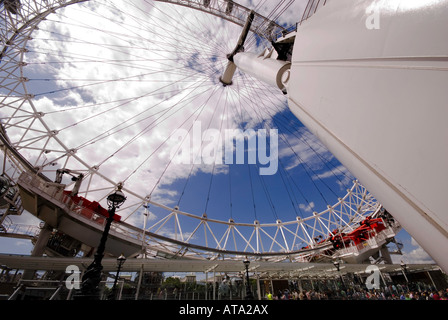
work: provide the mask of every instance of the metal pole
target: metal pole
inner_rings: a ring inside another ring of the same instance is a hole
[[[216,273],[214,269],[213,271],[213,300],[215,300],[216,290]]]
[[[245,300],[252,300],[254,299],[253,295],[251,291],[250,284],[249,271],[248,267],[248,263],[245,263],[246,271],[246,295]]]
[[[406,283],[409,283],[409,281],[406,274],[406,268],[407,270],[406,263],[405,265],[402,261],[401,265],[401,269],[406,281]]]
[[[108,210],[109,216],[106,220],[106,224],[97,250],[94,256],[94,260],[91,265],[90,264],[82,278],[81,295],[77,296],[76,295],[76,299],[99,299],[98,286],[101,280],[101,274],[103,267],[101,264],[104,255],[106,242],[109,234],[110,227],[114,217],[115,213],[115,206],[114,205]]]
[[[115,300],[116,298],[116,287],[118,280],[120,271],[122,266],[120,262],[118,265],[118,266],[114,282],[111,292],[108,298],[110,299],[108,300]]]
[[[387,287],[387,283],[380,269],[379,271],[379,275],[380,273],[381,278],[383,281],[385,287]]]
[[[257,281],[257,287],[258,295],[258,299],[261,300],[261,294],[260,281],[259,274],[256,275]]]
[[[206,278],[205,285],[205,300],[209,299],[208,298],[208,272],[206,272],[205,275],[205,280]]]
[[[430,279],[435,289],[437,290],[437,287],[434,281],[433,280],[433,279],[430,274],[429,271],[426,271],[426,272]]]
[[[16,297],[23,288],[24,286],[24,284],[20,284],[18,287],[8,299],[9,300],[15,300]]]
[[[144,214],[144,222],[142,236],[142,259],[145,259],[146,257],[145,240],[145,236],[146,226],[148,214],[148,206],[146,203],[144,206],[145,209]],[[142,263],[142,265],[140,271],[139,279],[135,296],[135,300],[138,300],[139,295],[140,291],[141,284],[143,276],[143,272],[144,268]]]
[[[121,284],[119,295],[118,300],[121,300],[122,296],[123,289],[124,285],[124,279],[123,281],[122,279]]]
[[[277,87],[282,90],[286,90],[285,85],[289,79],[289,71],[291,64],[290,62],[273,59],[258,55],[254,53],[246,52],[239,52],[234,56],[233,61],[236,66],[242,71],[253,76],[258,79],[274,87]]]
[[[61,289],[62,287],[62,285],[59,285],[58,287],[49,299],[50,300],[54,300],[54,299]]]
[[[138,283],[136,292],[135,296],[135,300],[138,300],[140,289],[142,281],[144,268],[144,264],[142,264],[140,270]]]
[[[232,53],[229,54],[228,57],[229,60],[226,68],[223,74],[219,79],[223,84],[225,86],[232,84],[232,79],[236,70],[236,66],[233,62],[233,58],[235,55],[237,53],[244,50],[244,43],[250,30],[251,25],[255,14],[252,10],[247,18],[239,39],[235,48]]]

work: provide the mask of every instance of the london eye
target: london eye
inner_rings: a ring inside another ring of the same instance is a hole
[[[2,1],[0,71],[2,167],[4,215],[20,213],[24,208],[74,238],[87,242],[79,232],[62,225],[58,219],[40,212],[23,190],[55,204],[83,224],[97,223],[101,231],[101,212],[88,207],[93,203],[105,207],[107,196],[120,186],[128,199],[117,212],[119,217],[112,227],[122,240],[142,249],[127,253],[134,256],[207,259],[240,259],[247,256],[270,261],[330,261],[339,256],[359,262],[371,255],[358,257],[360,241],[381,241],[381,247],[401,228],[376,199],[288,109],[288,91],[286,86],[297,24],[284,17],[293,1],[281,1],[267,9],[261,4],[253,10],[232,1]],[[229,69],[236,51],[283,66],[281,78],[272,84],[263,82],[241,68]],[[304,10],[308,13],[316,10],[317,2],[311,1]],[[378,222],[363,229],[370,218]]]

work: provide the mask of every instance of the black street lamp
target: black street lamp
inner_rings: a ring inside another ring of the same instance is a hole
[[[250,261],[247,259],[243,261],[243,262],[245,266],[246,272],[246,295],[245,300],[254,300],[254,297],[252,293],[250,288],[249,277],[249,269]]]
[[[119,275],[121,268],[125,262],[126,261],[126,257],[122,254],[117,258],[117,267],[118,265],[117,271],[112,289],[110,294],[109,295],[108,300],[115,300],[116,298],[116,287],[119,276]]]
[[[333,260],[333,263],[339,273],[340,269],[340,265],[339,261],[335,260],[334,262]]]
[[[101,280],[101,274],[103,267],[101,263],[104,255],[106,242],[109,234],[110,227],[114,217],[116,208],[118,208],[125,202],[126,198],[124,194],[121,190],[123,184],[119,184],[116,191],[107,197],[108,211],[109,215],[106,220],[106,224],[101,238],[100,243],[94,256],[94,260],[92,263],[87,269],[82,278],[81,290],[81,294],[75,298],[78,299],[99,300],[98,287]]]
[[[342,276],[340,272],[340,262],[338,260],[334,260],[333,263],[337,270],[338,271],[342,286],[344,290],[346,289],[344,281]]]

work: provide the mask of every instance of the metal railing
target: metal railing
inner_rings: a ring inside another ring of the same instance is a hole
[[[72,287],[68,287],[65,281],[51,280],[19,280],[13,293],[8,298],[8,300],[17,300],[26,299],[27,297],[31,297],[35,299],[48,300],[73,300],[76,290],[73,282],[69,282]],[[113,281],[106,280],[108,281],[101,281],[99,287],[100,300],[107,300],[113,283]],[[118,280],[117,285],[117,289],[116,300],[121,300],[123,294],[124,280]]]
[[[15,235],[20,235],[32,237],[37,237],[40,232],[40,228],[39,227],[35,225],[31,225],[17,224],[13,222],[10,218],[11,217],[5,217],[5,219],[1,222],[0,229],[0,233],[4,233],[12,236]]]
[[[19,183],[37,188],[42,193],[48,196],[51,200],[53,202],[57,203],[69,213],[74,214],[80,217],[85,221],[86,220],[92,222],[97,225],[100,230],[102,230],[107,218],[92,210],[83,206],[82,203],[75,203],[70,196],[63,192],[65,185],[45,181],[37,176],[23,171],[19,178]],[[117,223],[113,222],[110,229],[134,240],[142,241],[142,234],[141,230],[137,228],[133,228],[127,224]]]
[[[344,248],[338,250],[338,252],[341,256],[352,255],[358,255],[363,253],[369,250],[377,248],[381,246],[386,243],[386,239],[393,238],[396,234],[398,229],[400,229],[399,225],[392,225],[385,229],[373,235],[368,239],[356,245],[348,246]]]

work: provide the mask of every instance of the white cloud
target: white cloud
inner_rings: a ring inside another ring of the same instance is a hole
[[[280,140],[286,140],[288,143],[282,143],[282,147],[278,154],[282,158],[289,158],[290,160],[287,164],[286,170],[290,170],[293,169],[306,162],[306,166],[313,170],[317,170],[322,169],[327,161],[331,161],[334,157],[322,143],[305,128],[300,128],[295,133],[295,137],[291,135],[286,135]]]
[[[392,256],[393,263],[399,264],[402,261],[408,264],[434,264],[434,261],[429,255],[417,242],[414,238],[411,238],[411,242],[412,248],[406,248],[402,249],[403,255],[396,255]]]
[[[64,166],[73,170],[85,171],[89,167],[97,166],[96,172],[116,182],[125,180],[125,188],[137,192],[142,198],[153,191],[153,199],[170,204],[178,194],[169,187],[175,181],[189,176],[191,168],[170,164],[170,150],[175,146],[167,139],[177,127],[189,128],[193,120],[202,121],[204,128],[237,128],[242,120],[250,127],[271,119],[272,110],[261,106],[255,113],[247,103],[255,96],[276,95],[275,91],[265,87],[247,86],[243,75],[237,72],[234,86],[226,88],[219,85],[218,79],[227,62],[226,56],[236,44],[241,28],[213,16],[178,6],[149,2],[125,1],[121,3],[105,1],[99,7],[98,2],[70,6],[49,16],[33,34],[33,40],[29,42],[30,52],[25,56],[29,66],[23,70],[31,80],[27,85],[29,92],[37,94],[33,104],[43,115],[42,119],[58,140],[43,138],[21,152],[37,165],[57,164],[51,170]],[[111,185],[98,175],[86,179],[80,191],[89,186],[89,197],[102,198],[110,191],[103,188]],[[213,166],[196,165],[191,173],[212,172]],[[21,139],[23,131],[12,128],[8,133],[17,141]],[[76,149],[76,154],[68,157],[58,141],[62,142],[68,149]],[[215,167],[215,174],[227,173],[226,167]],[[43,131],[47,130],[37,120],[35,126]],[[39,149],[45,147],[49,152],[42,156]],[[261,13],[266,14],[271,10],[264,6]],[[34,132],[36,138],[43,132]],[[27,139],[33,133],[27,132]]]
[[[302,210],[306,211],[307,212],[312,212],[315,206],[314,202],[311,201],[308,205],[303,204],[299,204],[299,208]]]

